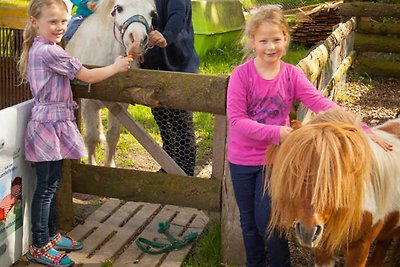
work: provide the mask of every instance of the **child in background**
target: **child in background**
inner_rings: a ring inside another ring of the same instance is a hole
[[[25,139],[25,151],[26,159],[35,163],[37,183],[32,202],[31,213],[32,246],[27,254],[27,260],[49,266],[64,267],[72,266],[74,262],[60,250],[69,251],[82,249],[81,243],[58,233],[56,221],[56,191],[60,182],[63,159],[79,159],[86,156],[85,146],[75,121],[74,112],[78,105],[73,100],[70,81],[75,78],[90,83],[99,82],[119,72],[128,70],[131,59],[119,56],[113,64],[105,67],[93,69],[86,69],[77,59],[70,57],[58,44],[64,35],[66,28],[68,13],[67,7],[63,0],[31,0],[28,8],[29,22],[25,28],[22,54],[18,63],[18,67],[23,82],[28,81],[35,100],[30,119],[27,125]]]
[[[156,29],[149,33],[149,44],[154,45],[154,48],[148,51],[144,56],[144,61],[141,65],[141,68],[148,69],[192,73],[198,72],[200,61],[194,47],[194,35],[192,21],[192,6],[190,0],[155,0],[157,12]],[[193,122],[193,112],[184,110],[161,108],[152,108],[151,110],[155,120],[159,128],[163,144],[163,148],[168,154],[182,169],[189,176],[193,176],[195,171],[196,151],[196,139]],[[160,171],[165,172],[161,168]]]
[[[248,39],[248,49],[253,51],[254,56],[243,64],[235,68],[230,78],[227,97],[228,135],[228,158],[233,187],[240,214],[240,220],[246,252],[248,267],[266,267],[266,252],[269,258],[269,267],[281,267],[290,266],[290,256],[287,239],[275,232],[265,234],[270,215],[270,197],[263,193],[264,177],[267,179],[264,169],[266,151],[269,144],[278,144],[284,141],[292,131],[289,122],[289,114],[294,100],[299,100],[312,111],[317,112],[338,107],[335,103],[324,97],[309,81],[305,75],[300,69],[281,60],[289,44],[289,27],[279,6],[268,5],[260,8],[247,20],[245,34]],[[372,139],[383,147],[386,151],[391,150],[391,145],[378,137],[365,125],[364,129],[369,133]]]
[[[97,5],[98,0],[70,0],[73,4],[73,5],[77,7],[75,15],[72,16],[67,26],[67,31],[65,32],[64,39],[65,42],[69,42],[69,41],[77,30],[78,28],[81,24],[89,15],[93,14],[94,11]]]

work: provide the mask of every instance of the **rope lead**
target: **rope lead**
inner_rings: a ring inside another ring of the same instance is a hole
[[[160,221],[159,224],[158,232],[165,235],[170,243],[168,244],[149,240],[140,236],[136,241],[136,244],[141,251],[148,254],[155,255],[169,252],[174,250],[178,250],[190,244],[199,237],[197,232],[191,232],[187,234],[181,239],[175,238],[168,230],[171,222],[165,221]]]

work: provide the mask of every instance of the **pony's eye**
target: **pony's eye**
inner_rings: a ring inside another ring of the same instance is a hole
[[[121,13],[123,10],[122,6],[118,5],[116,5],[115,7],[114,5],[113,11],[115,14],[115,11],[119,13]]]
[[[113,16],[117,15],[116,14],[116,12],[121,13],[123,10],[122,6],[118,5],[117,5],[115,6],[114,7],[112,11],[111,14]]]

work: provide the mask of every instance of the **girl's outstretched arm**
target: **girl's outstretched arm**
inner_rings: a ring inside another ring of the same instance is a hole
[[[129,57],[118,56],[113,64],[112,64],[108,66],[99,68],[89,69],[83,66],[82,67],[76,74],[75,77],[80,80],[87,83],[94,83],[102,81],[120,72],[122,72],[127,71],[130,67],[130,63],[133,59]]]

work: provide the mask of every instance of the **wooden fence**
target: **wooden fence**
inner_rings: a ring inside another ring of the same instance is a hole
[[[356,17],[357,25],[355,39],[355,50],[359,53],[355,66],[357,71],[361,73],[367,73],[372,76],[400,77],[400,65],[398,59],[400,56],[400,3],[394,4],[380,3],[379,0],[373,3],[370,1],[356,2],[347,0],[340,6],[339,13],[341,16],[348,17],[352,16]],[[384,58],[390,58],[397,58],[397,60],[389,60]]]
[[[32,96],[28,85],[24,84],[20,84],[16,65],[22,46],[22,30],[0,27],[0,109],[2,109],[14,105],[32,98]]]

